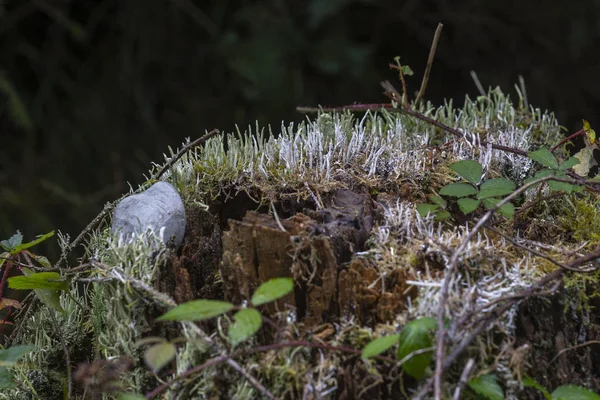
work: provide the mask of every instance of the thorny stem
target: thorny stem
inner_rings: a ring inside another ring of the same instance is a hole
[[[561,141],[556,145],[552,147],[550,151],[553,152],[563,144],[572,139],[576,137],[584,134],[585,130],[583,129],[581,129],[581,130],[569,136]]]

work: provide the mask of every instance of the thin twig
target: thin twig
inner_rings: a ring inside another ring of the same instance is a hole
[[[175,162],[176,162],[185,154],[190,150],[202,144],[212,137],[220,133],[219,129],[213,129],[213,130],[201,137],[185,145],[169,160],[165,164],[159,171],[154,178],[159,179],[168,169],[172,167]]]
[[[522,75],[519,75],[518,78],[522,96],[523,96],[523,100],[525,108],[528,108],[529,106],[527,92],[525,83],[524,78]]]
[[[590,340],[590,341],[566,348],[561,350],[553,357],[549,363],[549,365],[553,363],[560,355],[568,351],[593,344],[600,344],[600,340]]]
[[[275,400],[276,398],[270,391],[255,378],[247,371],[243,368],[235,361],[230,358],[228,358],[226,362],[235,370],[246,378],[251,385],[265,397],[272,400]]]
[[[486,93],[475,71],[471,69],[470,74],[481,96],[486,96]]]
[[[461,374],[460,379],[455,389],[454,393],[453,400],[460,400],[460,394],[466,385],[469,376],[472,369],[475,363],[473,358],[469,358]]]
[[[432,66],[434,60],[437,47],[443,27],[443,23],[438,23],[434,36],[430,50],[426,67],[420,89],[416,98],[415,103],[416,108],[424,96]]]

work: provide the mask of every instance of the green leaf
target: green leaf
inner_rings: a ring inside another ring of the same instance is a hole
[[[502,389],[500,385],[498,384],[496,376],[493,374],[488,374],[479,376],[469,381],[468,385],[474,392],[488,399],[493,400],[504,400],[504,394]]]
[[[437,221],[443,221],[451,217],[451,215],[448,211],[444,210],[443,210],[436,212],[434,220]]]
[[[480,202],[480,201],[475,199],[469,198],[462,198],[457,201],[459,207],[464,214],[468,214],[473,211],[479,206]]]
[[[596,134],[594,130],[591,127],[588,121],[586,120],[582,120],[583,122],[583,128],[587,135],[588,139],[591,144],[594,144],[596,140]]]
[[[524,387],[531,387],[536,389],[542,392],[546,400],[552,400],[552,397],[548,391],[536,381],[532,378],[528,376],[527,376],[523,379],[522,383]]]
[[[384,352],[394,345],[398,343],[400,337],[399,333],[394,335],[383,336],[369,342],[362,350],[362,358],[367,359],[378,355]]]
[[[46,240],[54,235],[54,231],[52,231],[48,233],[43,235],[38,235],[35,240],[22,244],[20,244],[13,248],[12,252],[10,253],[15,254],[34,246]]]
[[[504,178],[497,178],[493,179],[489,179],[481,185],[480,191],[476,197],[481,200],[487,198],[503,196],[512,193],[515,189],[516,186],[514,182]]]
[[[234,307],[232,303],[215,300],[207,300],[201,299],[199,300],[195,300],[181,304],[170,310],[158,318],[156,320],[191,321],[199,321],[221,315],[229,311]]]
[[[65,312],[60,303],[60,295],[57,289],[34,289],[34,292],[43,304],[62,313]],[[22,267],[22,271],[25,276],[30,276],[34,274],[29,268]]]
[[[515,209],[514,205],[510,202],[509,202],[504,205],[498,209],[498,212],[503,215],[509,218],[513,218],[515,210]],[[487,209],[491,209],[497,205],[497,204],[502,200],[493,198],[488,198],[490,199],[484,199],[483,202],[484,205]]]
[[[436,195],[429,195],[428,197],[431,202],[441,208],[445,208],[447,205],[447,201],[442,198]]]
[[[176,354],[176,349],[175,345],[169,342],[164,342],[152,346],[145,351],[144,355],[144,359],[148,367],[156,373],[174,359]]]
[[[21,244],[22,242],[23,237],[19,230],[17,233],[12,236],[8,240],[4,240],[0,242],[0,246],[6,251],[10,252],[15,248]]]
[[[250,302],[255,306],[261,305],[278,299],[285,296],[293,290],[293,278],[274,278],[262,284],[254,293]]]
[[[417,211],[422,218],[424,218],[430,213],[435,213],[439,208],[439,206],[435,204],[421,203],[416,206]]]
[[[449,167],[456,172],[460,176],[469,182],[476,185],[480,182],[483,172],[481,164],[475,161],[469,160],[464,160],[453,163]]]
[[[407,65],[402,65],[402,67],[401,67],[403,75],[408,76],[412,76],[414,73],[411,68]]]
[[[552,392],[551,396],[552,400],[600,400],[600,395],[597,394],[589,390],[579,386],[569,385],[564,385],[566,386],[561,386]]]
[[[427,348],[432,346],[432,339],[429,331],[436,328],[436,321],[432,318],[421,318],[410,322],[405,325],[400,333],[399,343],[397,355],[397,360],[402,360],[410,354],[415,351]],[[431,351],[424,353],[415,355],[402,364],[402,367],[405,372],[416,379],[420,379],[424,377],[427,368],[430,364],[433,356]]]
[[[37,273],[32,273],[26,276],[17,276],[8,278],[9,288],[20,290],[42,289],[59,290],[68,290],[70,284],[69,280],[63,280],[60,274],[56,272],[39,272]]]
[[[440,194],[453,197],[463,197],[475,194],[478,192],[471,184],[463,183],[453,183],[443,187],[440,191]]]
[[[550,150],[546,148],[540,148],[539,150],[532,152],[528,153],[529,158],[540,163],[545,166],[552,169],[558,169],[558,162],[556,158]]]
[[[246,308],[239,311],[233,316],[234,322],[229,329],[229,336],[234,346],[246,340],[255,334],[259,330],[262,325],[262,317],[259,311],[253,308]]]
[[[573,167],[581,162],[580,161],[578,158],[574,157],[571,157],[559,165],[559,170],[563,171]]]
[[[553,191],[563,191],[567,193],[571,193],[576,186],[572,184],[568,183],[551,180],[547,182],[549,186]],[[556,177],[559,178],[564,179],[568,178],[568,177],[565,172],[561,171],[556,171]]]
[[[6,349],[0,349],[0,367],[11,367],[15,365],[18,360],[26,354],[31,351],[36,347],[28,345],[20,345],[18,346],[13,346]]]

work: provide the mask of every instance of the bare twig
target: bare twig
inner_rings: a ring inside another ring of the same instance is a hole
[[[432,66],[434,60],[438,42],[443,28],[443,23],[438,23],[434,36],[430,50],[426,67],[420,89],[417,96],[415,100],[415,107],[418,105],[424,96]]]
[[[560,355],[568,351],[594,344],[600,344],[600,340],[590,340],[590,341],[566,348],[559,351],[552,359],[549,363],[549,365],[553,363]]]
[[[453,400],[460,400],[460,394],[466,385],[468,378],[473,367],[475,363],[473,359],[469,358],[461,374],[460,379],[455,389],[454,393]]]
[[[220,133],[219,129],[213,129],[213,130],[201,137],[183,146],[159,171],[154,178],[159,179],[168,169],[172,167],[174,163],[178,161],[182,156],[190,150],[202,144],[212,137]]]
[[[246,378],[251,385],[258,391],[262,394],[262,396],[272,400],[275,400],[276,398],[272,393],[253,376],[236,362],[230,358],[227,359],[227,364],[231,366],[235,370]]]
[[[475,71],[471,69],[470,74],[481,96],[486,96],[486,93]]]

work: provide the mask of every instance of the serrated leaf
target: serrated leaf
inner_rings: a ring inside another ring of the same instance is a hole
[[[157,320],[188,321],[199,321],[221,315],[229,311],[234,307],[232,303],[215,300],[202,300],[195,300],[181,304],[170,310],[161,316],[157,318]]]
[[[412,76],[414,73],[411,68],[407,65],[402,65],[402,73],[406,76]]]
[[[600,400],[600,395],[597,394],[585,388],[579,386],[569,385],[564,385],[566,386],[561,386],[554,390],[551,395],[552,400]]]
[[[580,163],[580,160],[575,157],[571,157],[559,165],[559,170],[564,171],[571,168]]]
[[[469,182],[476,185],[480,182],[483,172],[481,164],[475,161],[471,160],[461,160],[450,165],[450,168],[454,171],[460,176]]]
[[[453,183],[443,187],[440,191],[440,194],[453,197],[463,197],[475,194],[478,192],[471,184],[465,183]]]
[[[432,339],[429,331],[436,328],[436,321],[432,318],[421,318],[410,322],[405,325],[400,333],[397,355],[397,360],[402,360],[414,351],[424,349],[432,346]],[[433,356],[432,352],[423,353],[415,355],[402,364],[402,369],[411,376],[417,379],[421,379],[425,374],[427,368],[431,363]]]
[[[439,205],[425,203],[421,203],[416,206],[417,211],[422,218],[424,218],[430,213],[434,213],[439,209]]]
[[[593,156],[593,149],[586,147],[583,148],[573,156],[578,159],[580,163],[572,167],[573,171],[578,175],[583,177],[587,177],[591,168],[598,164]]]
[[[497,211],[501,214],[509,218],[513,218],[514,216],[515,209],[514,205],[510,202],[508,202],[498,209]],[[484,205],[487,209],[491,209],[497,205],[501,200],[499,199],[493,198],[489,198],[482,201]]]
[[[494,179],[490,179],[483,183],[477,196],[480,200],[488,198],[504,196],[513,192],[516,186],[514,182],[504,178],[496,178]]]
[[[480,202],[479,200],[470,198],[460,198],[457,202],[461,211],[465,214],[468,214],[473,211],[479,206]]]
[[[554,155],[549,149],[545,148],[541,148],[538,150],[533,152],[529,152],[528,155],[529,158],[549,168],[554,169],[558,169],[558,161]]]
[[[247,308],[239,311],[233,316],[234,322],[229,329],[229,336],[234,346],[246,340],[255,334],[259,330],[262,325],[262,317],[259,311],[253,308]]]
[[[15,246],[11,252],[13,254],[15,254],[34,246],[46,240],[54,235],[54,231],[41,235],[38,235],[35,240]]]
[[[285,296],[291,292],[292,292],[294,283],[292,278],[274,278],[262,284],[254,293],[250,302],[255,306],[261,305],[278,299]]]
[[[542,386],[536,381],[532,378],[527,376],[523,379],[522,383],[524,387],[531,387],[536,389],[542,392],[546,400],[552,400],[552,396],[550,394],[547,389]]]
[[[563,191],[567,193],[571,193],[575,187],[575,185],[569,183],[551,180],[547,182],[551,190],[556,191]],[[563,171],[556,171],[556,177],[559,178],[564,179],[568,178],[565,172]]]
[[[400,337],[399,333],[394,335],[383,336],[369,342],[363,349],[361,355],[363,359],[367,359],[378,355],[386,351],[393,346],[398,343]]]
[[[34,292],[43,304],[62,313],[65,312],[60,303],[60,295],[57,289],[34,289]],[[25,276],[30,276],[35,273],[28,268],[22,266],[21,270]]]
[[[434,220],[437,221],[442,221],[446,220],[451,217],[451,215],[448,211],[444,210],[443,210],[436,212]]]
[[[431,202],[441,208],[445,208],[447,205],[447,204],[446,200],[445,200],[439,196],[435,195],[429,195],[428,197]]]
[[[7,240],[4,240],[0,242],[0,246],[5,250],[8,252],[13,252],[11,251],[22,243],[23,235],[19,232],[21,231],[17,231],[17,233],[12,236]]]
[[[176,352],[176,347],[171,343],[167,342],[163,342],[152,346],[145,351],[144,355],[144,359],[148,367],[156,373],[174,359]]]
[[[502,389],[500,385],[498,384],[496,376],[493,374],[488,374],[479,376],[469,381],[468,385],[474,392],[490,400],[504,400],[504,394]]]
[[[13,299],[5,298],[1,299],[0,300],[0,310],[4,308],[11,307],[18,309],[22,309],[22,304],[18,301]]]
[[[69,290],[69,279],[63,280],[60,274],[56,272],[38,272],[25,276],[17,276],[8,278],[9,288],[20,290],[42,289],[59,290]],[[26,267],[21,269],[25,271]]]
[[[0,367],[11,367],[15,365],[17,361],[36,347],[28,345],[20,345],[18,346],[14,346],[4,349],[0,349]]]

